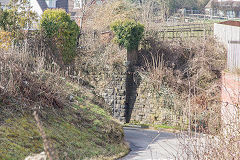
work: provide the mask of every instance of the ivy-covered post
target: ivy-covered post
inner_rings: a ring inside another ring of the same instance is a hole
[[[114,32],[115,36],[115,42],[116,42],[121,46],[127,49],[127,62],[125,87],[126,91],[124,108],[117,108],[118,113],[116,114],[119,115],[124,115],[124,117],[115,117],[120,119],[121,121],[129,123],[131,118],[131,115],[137,95],[137,90],[138,84],[134,82],[134,78],[135,67],[133,67],[137,64],[138,58],[138,50],[139,44],[143,36],[144,29],[143,25],[133,20],[120,20],[111,24],[111,30]]]
[[[119,46],[125,47],[127,50],[127,60],[131,65],[135,65],[136,64],[138,59],[138,55],[137,51],[138,51],[139,44],[143,36],[144,28],[144,26],[136,21],[127,19],[128,20],[119,20],[111,24],[111,30],[114,32],[115,36],[115,42],[119,44]]]

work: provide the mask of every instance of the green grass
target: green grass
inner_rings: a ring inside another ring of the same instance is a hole
[[[42,139],[33,121],[32,117],[25,115],[27,116],[23,116],[14,118],[15,117],[11,118],[5,120],[5,125],[0,126],[0,159],[9,159],[13,160],[22,159],[28,155],[28,153],[39,153],[44,150],[43,149]]]
[[[91,103],[87,96],[84,94],[80,96],[75,96],[75,103],[64,107],[63,109],[54,109],[44,106],[39,116],[50,143],[52,144],[57,154],[60,159],[88,159],[92,158],[97,159],[113,159],[125,154],[129,151],[123,140],[123,130],[122,125],[115,121],[108,112],[99,106]],[[0,103],[0,160],[19,160],[23,159],[29,155],[35,153],[40,153],[44,151],[42,138],[37,128],[35,120],[29,106],[29,108],[22,109],[22,105],[14,105],[6,107]],[[70,82],[66,86],[71,87]]]
[[[45,110],[46,114],[42,114],[42,121],[45,127],[45,131],[58,154],[61,160],[67,157],[71,159],[81,159],[102,156],[114,156],[114,155],[127,152],[127,147],[122,144],[123,132],[122,127],[116,122],[112,120],[110,116],[99,107],[91,104],[87,106],[81,107],[77,110],[65,109],[61,114],[55,113],[51,110]],[[15,116],[4,120],[4,124],[0,128],[0,159],[9,159],[14,160],[23,159],[31,153],[39,153],[43,151],[43,142],[41,136],[40,136],[33,117],[30,113],[23,115],[18,115],[16,112]]]
[[[157,129],[176,129],[177,131],[178,127],[174,126],[162,125],[154,125],[153,127]]]

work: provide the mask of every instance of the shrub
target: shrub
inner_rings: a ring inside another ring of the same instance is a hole
[[[80,31],[78,26],[75,21],[71,20],[70,16],[67,14],[65,10],[61,9],[48,9],[43,12],[40,26],[43,33],[55,43],[62,56],[64,63],[68,63],[72,61],[76,55],[77,41],[78,36]]]
[[[141,24],[133,20],[119,20],[111,24],[111,29],[115,34],[115,40],[119,45],[124,47],[128,50],[137,50],[140,42],[143,36],[144,28],[145,27]]]
[[[26,29],[30,28],[35,21],[37,21],[37,14],[31,10],[30,3],[29,1],[25,0],[10,0],[9,3],[9,4],[6,8],[2,9],[0,7],[0,29],[11,33],[12,38],[14,39],[14,43],[18,43],[21,40],[25,38],[23,32],[24,29]]]
[[[9,47],[10,47],[12,43],[12,39],[11,34],[10,32],[2,31],[0,29],[0,49],[4,49],[5,50],[9,49]]]

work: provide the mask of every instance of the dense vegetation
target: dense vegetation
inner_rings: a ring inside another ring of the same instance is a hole
[[[98,102],[98,96],[92,87],[88,88],[85,84],[89,84],[88,80],[84,81],[84,85],[74,83],[71,79],[66,79],[65,74],[59,74],[59,67],[56,63],[54,56],[62,60],[66,66],[73,61],[77,54],[77,44],[79,29],[75,21],[71,20],[69,15],[63,10],[46,10],[42,16],[40,24],[40,30],[32,31],[28,31],[35,19],[35,13],[31,12],[26,6],[30,2],[26,1],[11,1],[9,8],[0,11],[0,69],[0,125],[0,159],[23,159],[29,155],[45,151],[49,158],[56,159],[114,159],[120,157],[128,152],[128,148],[123,139],[123,129],[121,124],[112,117],[107,106],[104,102]],[[54,68],[54,73],[50,71]],[[38,114],[38,119],[34,116]],[[42,128],[38,126],[42,123]],[[19,6],[15,4],[19,2]]]
[[[117,21],[111,24],[111,29],[115,34],[115,40],[119,45],[124,47],[128,50],[137,50],[139,46],[139,44],[143,36],[144,28],[144,26],[139,23],[138,23],[133,20],[125,20],[121,21]]]
[[[141,0],[121,0],[117,1],[110,1],[99,6],[95,6],[86,11],[81,38],[77,47],[79,28],[66,12],[62,10],[46,10],[41,18],[41,32],[33,32],[31,37],[21,37],[30,45],[25,48],[18,44],[13,44],[25,52],[21,53],[17,50],[9,50],[12,40],[16,35],[21,34],[26,24],[17,20],[24,19],[30,20],[22,14],[16,13],[17,17],[11,19],[11,10],[2,10],[0,15],[1,39],[5,40],[4,45],[0,44],[1,54],[0,60],[2,67],[0,71],[0,125],[0,159],[22,159],[31,153],[38,153],[45,150],[44,137],[39,131],[33,112],[37,110],[47,136],[52,148],[60,159],[78,159],[91,158],[102,159],[115,156],[127,152],[127,148],[123,141],[123,132],[122,127],[107,111],[112,109],[106,104],[101,96],[116,74],[126,74],[126,54],[125,49],[130,50],[139,48],[138,61],[133,73],[134,83],[138,83],[138,78],[142,80],[139,84],[144,82],[145,87],[143,92],[138,92],[138,96],[147,92],[146,101],[143,105],[159,111],[171,111],[172,116],[165,114],[163,120],[156,125],[171,128],[190,126],[192,130],[215,134],[219,133],[220,127],[220,100],[221,85],[220,80],[222,71],[225,67],[225,48],[219,44],[210,36],[206,37],[184,38],[167,40],[158,38],[158,32],[162,29],[158,22],[153,19],[161,15],[160,19],[163,23],[166,18],[181,8],[194,9],[202,9],[207,1],[193,0],[170,0],[166,1],[160,0],[147,1]],[[53,56],[61,57],[65,64],[72,63],[65,68],[59,67]],[[114,31],[116,43],[126,49],[120,48],[112,42],[114,36],[110,30]],[[172,124],[171,116],[178,117],[179,121]],[[188,118],[184,123],[182,120],[183,115]],[[159,120],[153,114],[152,119]],[[67,76],[72,72],[74,76]],[[99,96],[103,101],[98,101]],[[53,45],[57,45],[56,51]],[[142,123],[139,119],[136,123]],[[150,23],[154,26],[150,28]],[[77,80],[77,84],[72,81]],[[59,50],[60,54],[56,54]]]
[[[27,1],[15,0],[10,0],[10,2],[8,6],[8,9],[0,9],[0,29],[10,32],[15,39],[18,40],[23,38],[23,33],[21,32],[20,31],[24,29],[29,29],[31,26],[33,21],[35,21],[37,17],[36,15],[37,14],[32,11],[31,12],[31,8],[29,4],[31,2]]]
[[[1,72],[0,89],[0,124],[0,159],[23,159],[29,155],[35,153],[48,152],[47,145],[51,148],[52,154],[59,159],[106,159],[104,158],[112,159],[121,156],[129,150],[124,143],[122,126],[115,120],[111,116],[104,103],[97,100],[97,96],[91,88],[77,84],[58,75],[44,70],[32,72],[28,70],[27,63],[35,63],[37,66],[37,58],[25,53],[11,53],[10,56],[0,57],[0,63],[5,64],[4,73]],[[41,131],[37,123],[41,123],[47,139]],[[36,111],[40,120],[35,119],[34,111]],[[19,54],[29,60],[23,60],[19,58]],[[15,67],[7,64],[6,62],[11,62]],[[13,84],[7,85],[9,79]],[[5,54],[0,52],[3,56]]]
[[[74,58],[76,56],[77,40],[79,33],[80,33],[79,28],[75,21],[71,20],[70,15],[67,14],[65,10],[61,9],[51,10],[53,9],[48,9],[46,10],[45,10],[42,16],[41,23],[41,28],[42,32],[46,35],[47,38],[50,38],[52,43],[55,43],[61,54],[64,62],[67,63],[71,62]]]
[[[198,130],[208,129],[206,132],[218,133],[220,126],[220,104],[215,101],[220,99],[220,83],[221,71],[225,69],[226,53],[224,47],[217,43],[211,35],[211,33],[205,33],[204,37],[198,36],[192,37],[191,31],[186,31],[187,37],[180,36],[167,39],[166,37],[160,38],[159,35],[163,28],[161,23],[153,21],[155,12],[148,8],[150,5],[146,5],[148,1],[142,1],[143,7],[125,2],[121,1],[113,2],[112,1],[97,8],[93,11],[94,15],[89,14],[89,18],[93,19],[94,25],[86,25],[86,31],[90,31],[97,28],[101,31],[110,28],[109,24],[103,27],[99,24],[107,24],[108,21],[113,22],[121,17],[130,17],[136,21],[140,21],[145,26],[145,30],[143,38],[140,43],[138,55],[138,70],[133,74],[141,75],[140,79],[146,81],[147,86],[144,90],[151,90],[152,96],[146,104],[155,102],[153,108],[164,111],[167,107],[173,113],[183,115],[183,111],[187,115],[192,114],[196,114],[192,120],[196,124],[192,127]],[[112,44],[100,43],[95,43],[95,40],[89,39],[89,44],[82,43],[88,48],[92,49],[90,55],[86,53],[82,56],[77,57],[78,64],[87,64],[82,59],[89,61],[86,67],[95,72],[101,72],[106,66],[108,70],[110,67],[124,68],[123,63],[125,61],[123,51],[115,48]],[[177,125],[171,122],[171,115],[167,115],[164,121],[155,122],[165,125]],[[187,112],[189,106],[192,106],[191,113]],[[181,26],[176,26],[172,25],[173,29],[181,28]],[[103,17],[105,16],[110,17],[101,19],[94,17]],[[122,38],[119,34],[115,32],[115,36]],[[132,18],[130,14],[132,12],[136,13]],[[105,15],[103,11],[107,11],[108,15]],[[186,102],[190,102],[191,105],[186,105]],[[167,26],[172,23],[165,22]],[[183,123],[180,119],[177,123]],[[214,121],[210,120],[213,118],[217,119]],[[206,29],[203,24],[202,29]],[[137,95],[141,96],[140,91]],[[159,101],[164,102],[159,104]],[[101,34],[98,36],[101,38]]]

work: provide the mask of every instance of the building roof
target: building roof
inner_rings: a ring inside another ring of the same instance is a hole
[[[213,0],[210,0],[205,7],[206,8],[212,8],[212,4]]]
[[[58,8],[62,8],[66,10],[68,13],[68,6],[69,8],[68,4],[68,0],[57,0],[56,3],[56,7]],[[49,8],[47,5],[46,0],[37,0],[38,3],[42,10],[43,11],[44,11]]]
[[[215,7],[217,6],[221,8],[224,8],[222,7],[227,8],[231,7],[236,8],[240,8],[240,1],[238,0],[209,0],[209,1],[205,7],[206,8],[213,8],[215,5]]]
[[[47,9],[48,7],[45,0],[37,0],[38,3],[42,10],[43,11]]]
[[[68,7],[69,9],[68,0],[57,0],[56,5],[57,8],[62,8],[66,10],[68,12],[69,12]]]
[[[223,0],[225,1],[221,0],[223,1],[219,0],[213,0],[213,3],[215,7],[226,8],[240,8],[240,1],[238,0]]]
[[[68,13],[68,0],[57,0],[56,3],[56,7],[58,8],[62,8],[66,10]],[[37,1],[39,5],[42,10],[43,11],[44,11],[49,8],[46,2],[46,0],[35,0]]]
[[[2,6],[9,5],[7,4],[11,1],[9,0],[0,0],[1,7]]]
[[[229,25],[234,26],[240,27],[240,21],[233,21],[229,20],[229,21],[220,22],[219,24]]]
[[[45,0],[36,0],[43,11],[48,8],[48,7]],[[10,0],[0,0],[1,5],[4,6],[9,4]]]

